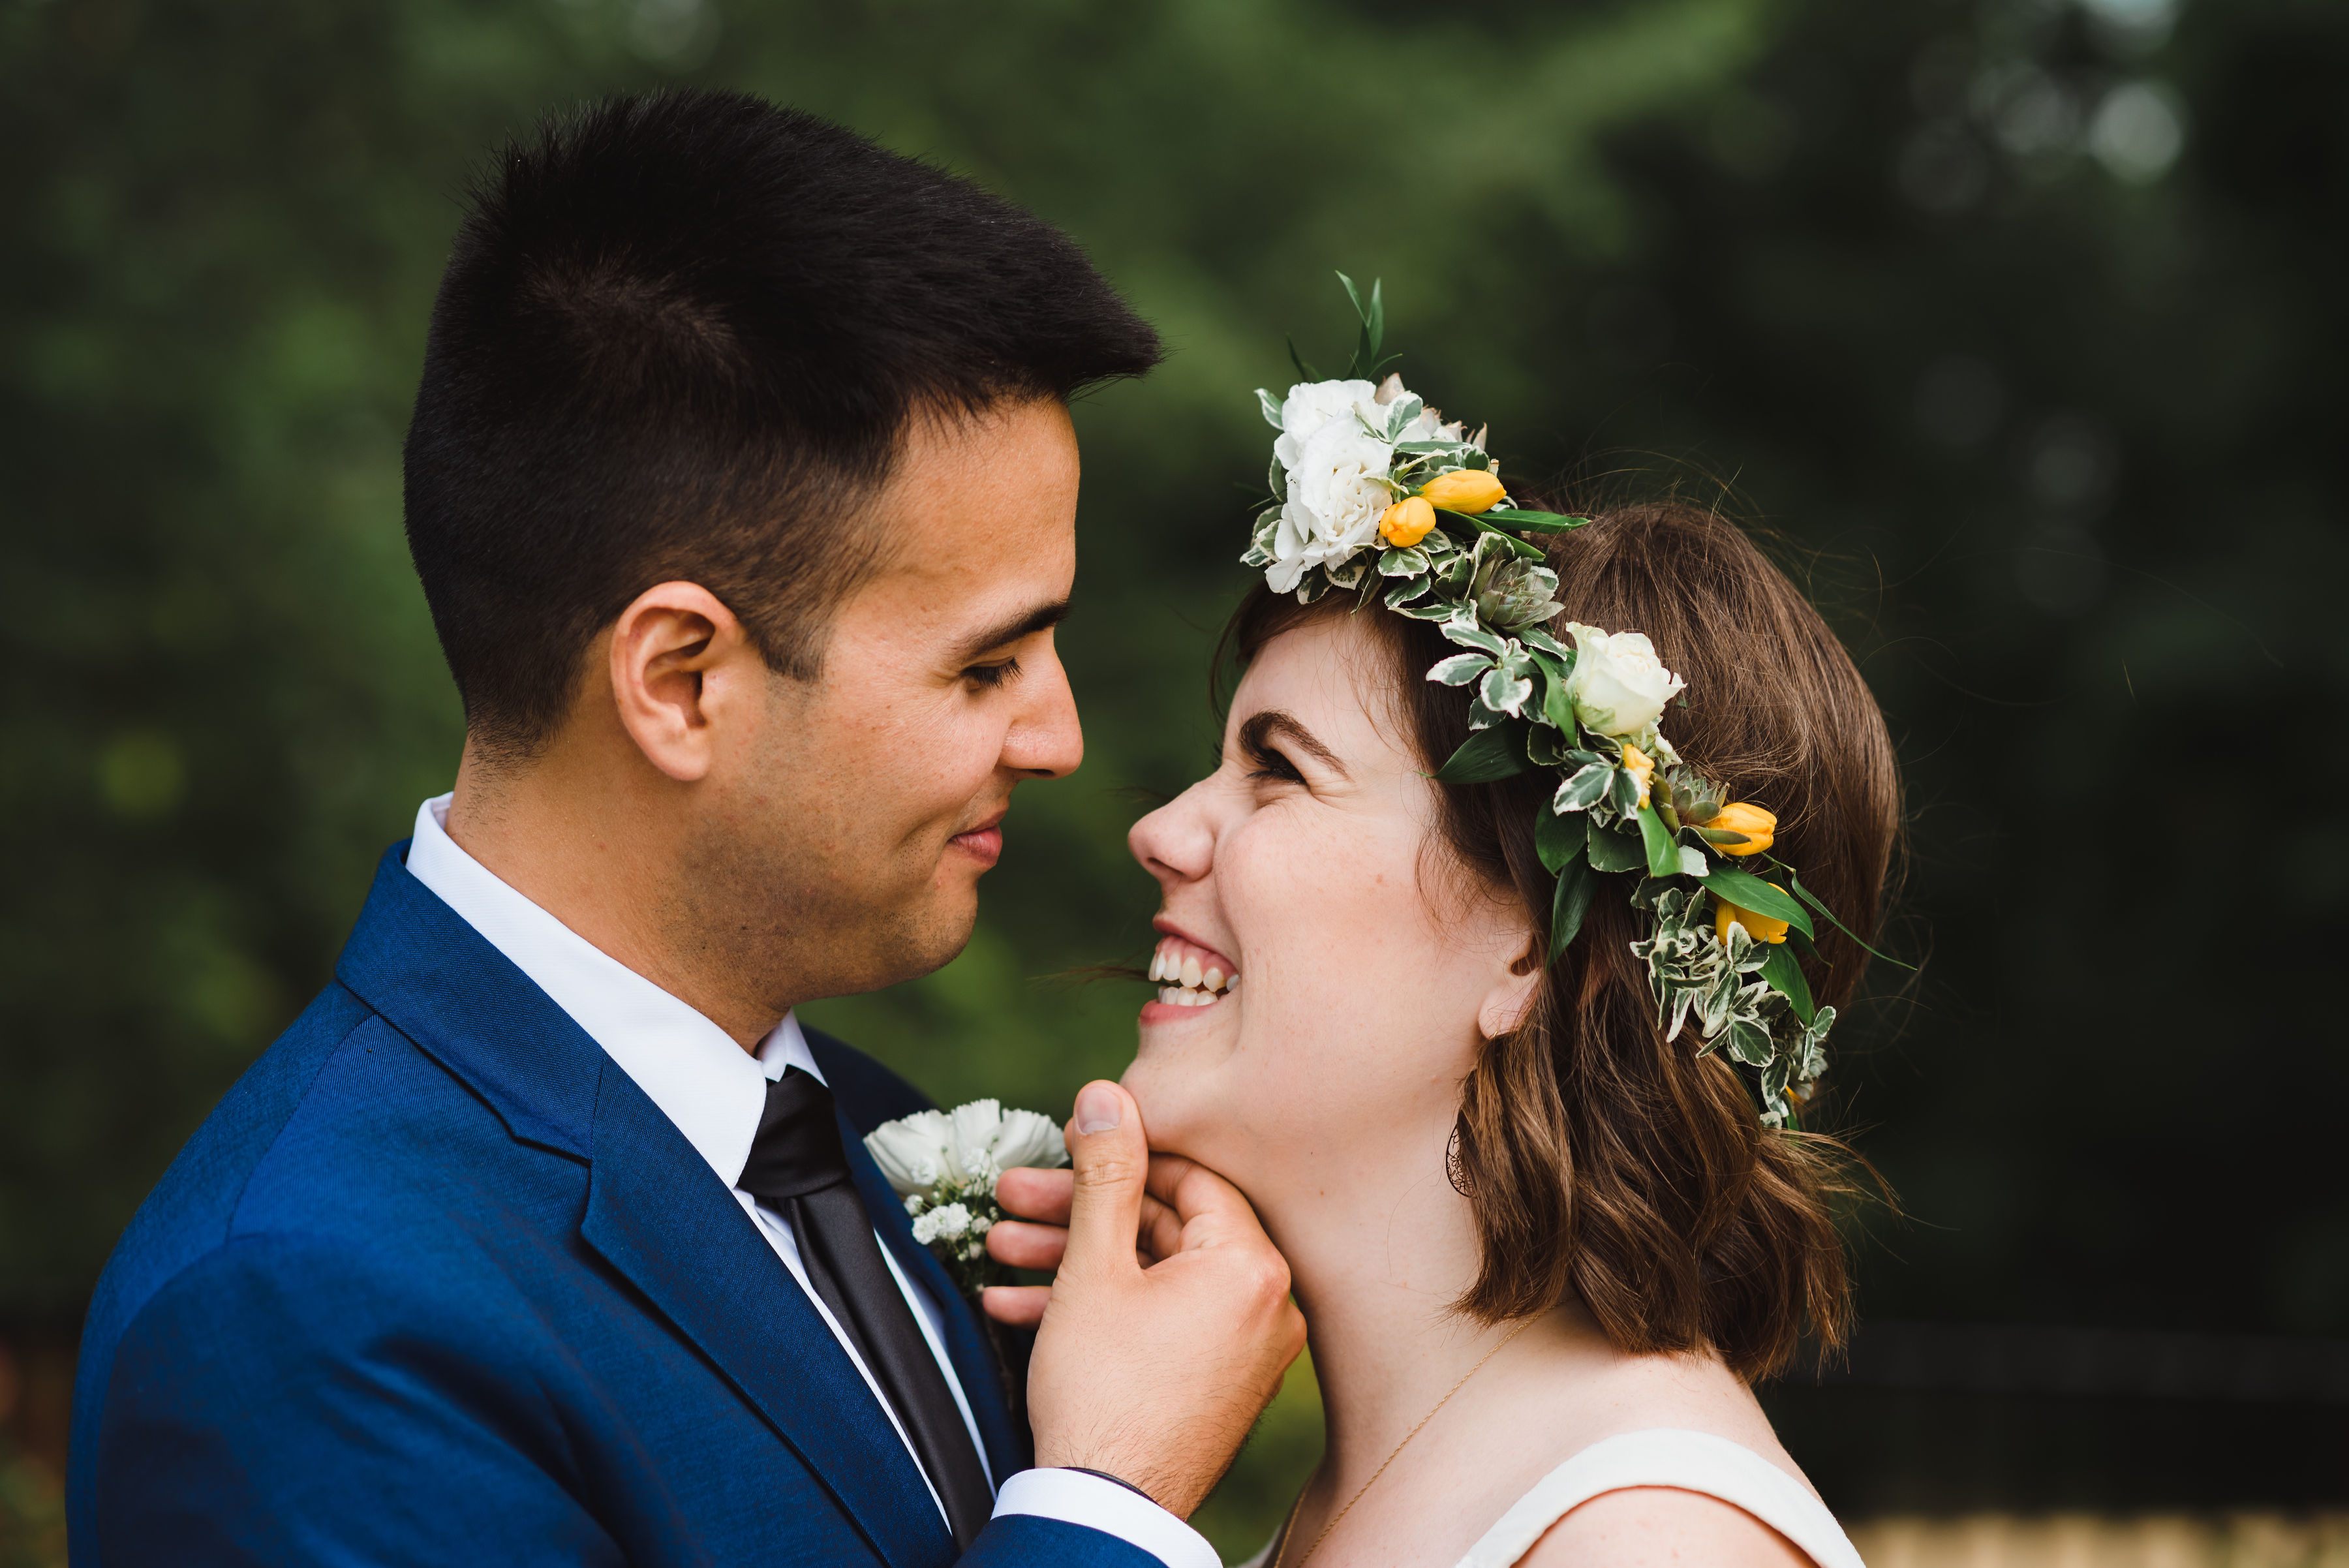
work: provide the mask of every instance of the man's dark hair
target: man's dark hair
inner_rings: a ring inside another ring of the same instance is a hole
[[[1069,235],[965,180],[889,151],[841,127],[740,94],[678,92],[609,100],[543,128],[533,145],[509,144],[474,190],[437,300],[405,460],[407,537],[475,742],[503,757],[532,755],[564,722],[587,645],[643,589],[667,579],[698,581],[737,614],[771,667],[805,680],[819,673],[831,612],[883,556],[875,528],[845,525],[888,476],[908,420],[926,409],[963,415],[1146,371],[1160,357],[1157,337],[1114,293]]]

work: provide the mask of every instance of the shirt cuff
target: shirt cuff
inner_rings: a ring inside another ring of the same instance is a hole
[[[1025,1469],[1009,1477],[999,1490],[993,1512],[996,1517],[1021,1514],[1057,1520],[1108,1533],[1159,1559],[1170,1568],[1221,1568],[1221,1558],[1201,1534],[1142,1494],[1106,1479],[1071,1469]]]

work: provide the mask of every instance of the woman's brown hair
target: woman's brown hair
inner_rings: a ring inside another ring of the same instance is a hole
[[[1630,907],[1626,877],[1605,877],[1577,939],[1547,971],[1519,1027],[1488,1044],[1463,1085],[1452,1176],[1475,1213],[1483,1267],[1457,1308],[1485,1322],[1514,1320],[1578,1298],[1620,1349],[1644,1353],[1713,1348],[1748,1379],[1783,1368],[1806,1326],[1826,1345],[1842,1342],[1851,1318],[1847,1266],[1831,1205],[1848,1190],[1843,1146],[1823,1137],[1763,1127],[1748,1084],[1720,1053],[1700,1058],[1690,1034],[1666,1042],[1643,965],[1630,950],[1649,919]],[[1680,755],[1737,798],[1767,807],[1779,816],[1775,850],[1852,930],[1872,932],[1899,826],[1899,774],[1883,718],[1852,660],[1811,604],[1737,526],[1710,510],[1668,501],[1616,509],[1544,544],[1567,619],[1650,636],[1664,665],[1687,679],[1687,706],[1670,709],[1662,723]],[[1539,770],[1491,784],[1436,785],[1444,846],[1487,890],[1521,900],[1543,952],[1555,883],[1536,855],[1533,824],[1557,781]],[[1464,692],[1425,680],[1424,670],[1454,649],[1431,624],[1371,608],[1361,613],[1391,657],[1397,713],[1431,773],[1471,734]],[[1309,607],[1257,586],[1237,612],[1225,641],[1244,663],[1278,634],[1319,615],[1348,613],[1355,596],[1335,592]],[[1816,960],[1803,964],[1816,1001],[1845,1008],[1868,959],[1857,944],[1822,923]]]

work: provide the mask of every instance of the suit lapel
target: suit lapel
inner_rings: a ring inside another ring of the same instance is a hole
[[[706,1354],[821,1478],[885,1558],[900,1568],[951,1563],[955,1544],[919,1471],[862,1377],[735,1199],[724,1190],[687,1141],[623,1072],[608,1072],[595,1115],[594,1168],[583,1237]]]
[[[856,1129],[843,1113],[839,1118],[854,1179],[876,1230],[905,1274],[938,1305],[947,1349],[985,1447],[990,1476],[998,1488],[1013,1473],[1032,1463],[1016,1430],[1005,1399],[996,1355],[972,1306],[956,1287],[935,1254],[914,1239],[905,1207],[870,1155]]]
[[[892,1568],[944,1568],[956,1547],[924,1479],[864,1380],[748,1216],[677,1128],[575,1023],[485,940],[405,870],[401,845],[388,853],[336,972],[341,983],[492,1105],[517,1139],[588,1162],[591,1186],[581,1236],[707,1356],[812,1469]],[[852,1155],[881,1180],[860,1140],[851,1139]],[[993,1395],[992,1376],[979,1383],[967,1385]],[[903,1210],[886,1201],[901,1230]]]

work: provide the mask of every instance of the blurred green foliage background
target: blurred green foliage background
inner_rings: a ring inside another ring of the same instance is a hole
[[[1152,889],[1122,848],[1126,824],[1207,763],[1206,648],[1245,577],[1235,563],[1267,439],[1248,389],[1288,378],[1282,337],[1340,353],[1350,326],[1330,270],[1385,278],[1392,344],[1414,389],[1494,431],[1506,469],[1629,495],[1676,486],[1764,528],[1858,653],[1902,745],[1914,824],[1892,943],[1926,967],[1841,1030],[1843,1110],[1911,1216],[1872,1225],[1861,1266],[1868,1317],[2349,1336],[2349,1192],[2336,1158],[2348,1070],[2321,981],[2349,893],[2333,790],[2344,765],[2344,236],[2349,186],[2349,10],[2330,0],[0,0],[0,1407],[14,1407],[7,1553],[46,1562],[74,1327],[111,1241],[185,1136],[326,976],[380,851],[453,774],[460,719],[400,539],[398,453],[458,192],[484,151],[552,108],[667,82],[736,85],[815,110],[968,173],[1071,229],[1169,338],[1167,368],[1085,403],[1081,607],[1063,635],[1091,748],[1075,780],[1022,792],[972,947],[925,981],[808,1010],[949,1102],[984,1092],[1045,1107],[1126,1060],[1137,990],[1050,978],[1144,950]],[[1838,1507],[1926,1507],[1971,1497],[1951,1431],[1995,1445],[2030,1419],[1853,1397],[1781,1417]],[[1306,1371],[1202,1520],[1236,1555],[1268,1532],[1319,1443]],[[2184,1420],[2185,1469],[2224,1474],[2233,1428]],[[2070,1411],[2091,1446],[2130,1418]]]

